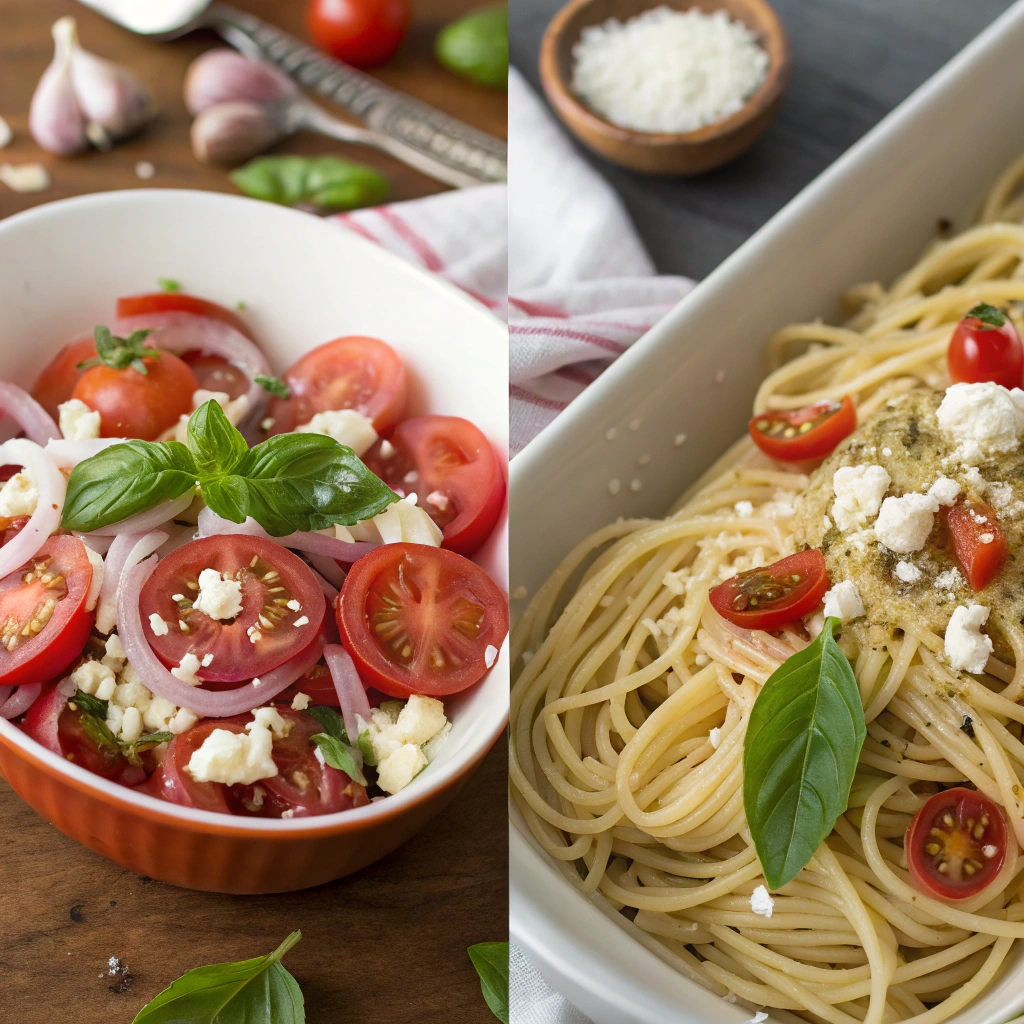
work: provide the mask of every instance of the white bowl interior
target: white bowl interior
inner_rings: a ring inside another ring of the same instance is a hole
[[[770,333],[791,321],[835,316],[839,297],[852,283],[890,279],[911,264],[935,234],[938,218],[949,217],[959,229],[966,226],[995,177],[1024,149],[1022,76],[1017,58],[1024,44],[1024,4],[1017,4],[774,218],[689,295],[511,463],[511,585],[533,593],[578,540],[619,516],[658,515],[745,430],[754,393],[766,370],[765,345]],[[514,807],[511,858],[512,931],[545,975],[599,1023],[739,1020],[746,1015],[681,978],[576,892],[539,850]],[[1020,978],[1024,944],[1017,943],[1002,974],[981,998],[952,1019],[958,1024],[1000,1024],[1024,1008]],[[608,480],[641,478],[642,490],[609,494]],[[637,460],[652,456],[644,469]]]
[[[53,203],[0,222],[0,357],[3,377],[27,386],[62,344],[114,319],[112,306],[119,295],[158,290],[157,278],[176,278],[184,289],[231,307],[244,300],[245,315],[275,369],[282,371],[304,352],[342,334],[370,334],[388,341],[404,358],[412,382],[410,415],[431,412],[463,416],[478,425],[507,460],[507,331],[500,321],[451,285],[422,272],[370,242],[318,218],[257,201],[218,194],[172,190],[139,190],[100,194]],[[508,664],[507,642],[496,665],[481,684],[447,702],[454,729],[436,759],[410,788],[384,802],[389,812],[445,785],[500,734],[507,715]],[[41,749],[9,723],[0,721],[2,734],[93,786],[136,804],[153,801],[89,773]],[[476,560],[507,589],[507,513]],[[300,831],[335,820],[334,815],[301,821],[233,820],[247,828]],[[222,816],[159,802],[160,808],[175,817],[223,821]],[[369,819],[383,812],[381,803],[344,814]]]

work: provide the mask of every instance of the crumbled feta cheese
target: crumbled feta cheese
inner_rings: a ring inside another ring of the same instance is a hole
[[[995,538],[993,533],[983,533],[979,535],[979,539],[980,543],[985,544],[989,544],[993,542]]]
[[[289,610],[296,611],[300,611],[302,607],[300,602],[294,599],[291,599],[286,602],[286,606]]]
[[[171,669],[171,674],[176,678],[190,686],[197,686],[201,685],[202,681],[197,674],[201,664],[197,656],[191,652],[187,652],[182,658],[179,666]]]
[[[174,715],[168,720],[168,730],[175,735],[179,735],[187,731],[198,722],[200,716],[186,708],[183,707],[178,709]]]
[[[865,615],[865,610],[861,597],[855,584],[847,580],[838,583],[824,594],[824,609],[823,613],[826,618],[833,616],[845,622]]]
[[[936,499],[939,505],[944,506],[948,506],[954,504],[960,492],[960,485],[954,480],[950,478],[942,476],[937,479],[931,486],[928,491],[929,495]]]
[[[899,561],[896,566],[894,572],[896,578],[905,583],[914,583],[921,579],[922,573],[920,569],[912,563],[907,561]]]
[[[246,729],[251,732],[257,729],[270,729],[277,738],[287,737],[293,723],[290,719],[285,720],[273,706],[256,708],[253,712],[253,722],[246,724]]]
[[[364,454],[379,438],[371,420],[353,409],[341,409],[316,413],[309,422],[296,428],[296,432],[305,432],[325,434],[332,437],[340,443],[353,449],[357,456]]]
[[[979,496],[984,494],[987,487],[987,483],[982,476],[980,471],[977,467],[971,466],[966,469],[964,476],[967,486]]]
[[[248,785],[263,779],[277,776],[279,770],[272,756],[273,734],[268,727],[254,723],[248,724],[246,733],[237,733],[222,729],[214,729],[199,748],[194,751],[186,768],[196,782],[218,782],[228,785]]]
[[[989,609],[984,606],[973,604],[955,608],[945,633],[944,649],[951,666],[956,670],[978,673],[983,671],[989,656],[993,650],[993,641],[980,630],[988,619]]]
[[[832,508],[832,517],[837,527],[845,533],[863,526],[877,514],[886,490],[890,483],[890,476],[883,467],[875,465],[860,465],[849,467],[842,467],[833,474],[833,488],[836,498]]]
[[[119,735],[124,721],[125,709],[112,702],[108,702],[107,709],[107,713],[105,723],[110,730],[115,736]],[[133,709],[138,714],[137,709]],[[141,726],[141,717],[140,719],[140,728]]]
[[[1010,390],[991,382],[957,383],[948,388],[937,412],[939,427],[958,443],[956,454],[966,465],[976,465],[978,461],[990,455],[1012,451],[1018,447],[1020,435],[1024,432],[1024,392],[1017,388]]]
[[[438,490],[430,492],[426,497],[425,501],[442,512],[446,511],[449,507],[450,501],[449,496]]]
[[[882,456],[887,458],[892,456],[892,450],[887,446],[883,447],[881,452]]]
[[[938,575],[934,581],[934,585],[936,589],[951,591],[956,590],[964,584],[964,579],[959,571],[956,567],[952,567]]]
[[[39,495],[38,490],[33,479],[29,473],[22,471],[14,475],[7,480],[0,489],[0,517],[13,518],[24,516],[30,516],[36,511]]]
[[[232,619],[240,613],[242,606],[241,584],[238,580],[226,578],[214,568],[205,568],[200,573],[198,578],[199,593],[194,602],[193,608],[216,620],[225,620]]]
[[[721,733],[722,731],[720,727],[714,727],[710,729],[709,736],[709,740],[714,750],[718,748],[721,742]]]
[[[137,677],[130,665],[127,666],[120,676],[112,698],[112,702],[123,709],[134,707],[144,714],[150,706],[153,700],[153,696],[151,692]]]
[[[64,438],[73,441],[93,439],[100,437],[100,413],[93,410],[82,401],[78,399],[72,398],[58,406],[59,422],[59,428]]]
[[[169,630],[167,623],[158,613],[152,613],[149,617],[150,630],[157,636],[164,636],[168,634]]]
[[[736,502],[734,509],[737,516],[742,517],[749,517],[753,515],[754,508],[752,502],[748,500]]]
[[[124,742],[132,742],[138,739],[142,735],[143,725],[142,715],[137,708],[128,708],[123,711],[122,722],[119,735]]]
[[[116,687],[116,679],[113,671],[107,666],[98,661],[85,661],[71,673],[70,679],[72,684],[84,693],[97,696],[101,700],[110,700],[114,695]]]
[[[396,450],[393,445],[389,440],[386,439],[381,442],[379,453],[381,458],[386,460],[392,458],[394,455]]]
[[[424,744],[443,728],[447,720],[442,701],[414,694],[410,697],[398,716],[397,721],[393,727],[395,737],[404,743]]]
[[[498,655],[498,649],[492,645],[488,645],[485,650],[484,655],[485,666],[488,668],[492,667]]]
[[[909,554],[923,548],[934,525],[934,515],[938,508],[938,500],[931,495],[911,492],[898,497],[887,497],[882,503],[874,528],[877,540],[890,550],[898,554]]]
[[[201,667],[209,667],[212,663],[214,659],[214,654],[211,652],[207,652],[203,657],[201,661]]]
[[[177,706],[165,698],[154,696],[143,714],[143,720],[147,732],[168,731],[169,723],[178,711]]]
[[[401,746],[377,766],[378,784],[382,790],[390,794],[394,794],[405,788],[428,763],[427,758],[419,746],[408,743]]]
[[[301,627],[306,625],[310,622],[308,616],[303,615],[295,620],[293,623],[293,627]]]
[[[292,701],[291,706],[292,710],[302,711],[306,710],[310,705],[311,701],[311,697],[307,694],[298,691]]]
[[[771,918],[774,907],[774,902],[764,885],[758,885],[755,889],[751,897],[751,908],[754,913],[767,918]]]
[[[987,859],[992,859],[997,855],[998,851],[997,845],[986,844],[982,849],[983,856]]]

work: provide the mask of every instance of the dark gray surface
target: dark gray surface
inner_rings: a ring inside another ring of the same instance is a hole
[[[700,278],[709,272],[801,189],[1010,5],[1010,0],[775,0],[774,5],[785,25],[792,49],[792,77],[777,121],[751,150],[731,165],[696,179],[651,178],[623,170],[580,148],[622,196],[660,271]],[[563,0],[510,0],[510,58],[539,91],[537,56],[543,31]]]

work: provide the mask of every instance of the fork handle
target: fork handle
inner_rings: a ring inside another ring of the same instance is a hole
[[[446,183],[459,187],[507,180],[507,144],[387,85],[305,44],[259,18],[217,0],[205,11],[204,24],[218,32],[226,41],[242,52],[273,64],[298,83],[315,90],[360,119],[381,137],[380,146],[405,162]]]

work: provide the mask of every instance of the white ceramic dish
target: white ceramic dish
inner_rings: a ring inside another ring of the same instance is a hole
[[[283,370],[305,351],[342,334],[368,334],[383,338],[402,355],[410,376],[410,416],[430,412],[463,416],[478,425],[505,458],[508,448],[507,383],[507,332],[504,324],[461,291],[350,232],[316,217],[241,197],[189,191],[148,189],[92,195],[49,204],[0,222],[0,376],[28,387],[62,344],[111,321],[117,296],[157,290],[158,277],[175,278],[184,289],[231,307],[244,299],[245,315],[274,367]],[[343,814],[291,820],[231,819],[249,832],[303,833],[342,818],[372,820],[444,790],[487,751],[504,729],[508,711],[508,643],[483,683],[447,702],[454,729],[437,758],[414,784],[395,797]],[[85,784],[134,805],[156,805],[168,818],[222,825],[224,816],[151,800],[60,759],[39,747],[11,724],[0,719],[0,735]],[[507,588],[507,509],[493,535],[474,560]]]
[[[835,315],[838,296],[855,281],[891,279],[915,259],[944,216],[963,228],[997,174],[1024,149],[1024,68],[1024,3],[1016,4],[730,257],[514,460],[511,467],[512,587],[535,591],[574,542],[620,515],[659,515],[745,428],[753,395],[766,370],[765,342],[773,330],[792,321]],[[581,897],[535,845],[514,807],[510,846],[512,934],[552,985],[599,1024],[662,1024],[740,1021],[749,1016],[680,976],[620,927],[613,912]],[[1018,944],[1003,972],[983,997],[953,1019],[958,1024],[1000,1024],[1024,1009],[1024,946]],[[609,495],[608,480],[641,478],[642,490]],[[672,440],[683,432],[688,440],[677,448]],[[638,468],[641,455],[652,456],[646,468]],[[615,426],[615,440],[606,441],[606,431]]]

